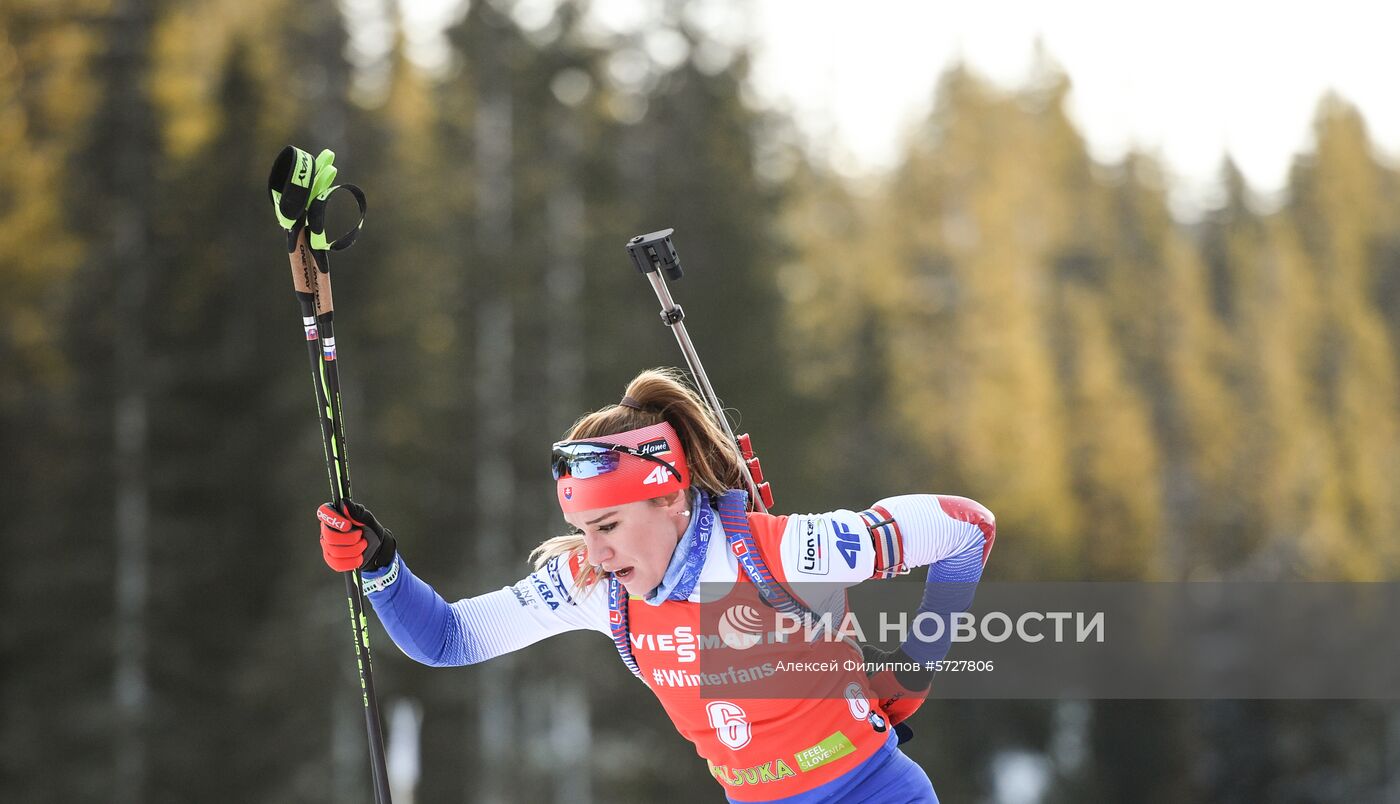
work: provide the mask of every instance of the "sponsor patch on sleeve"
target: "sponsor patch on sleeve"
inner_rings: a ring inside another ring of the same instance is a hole
[[[546,578],[543,568],[532,573],[513,586],[512,590],[519,602],[525,607],[534,608],[548,607],[552,611],[557,609],[562,603],[562,598]]]
[[[849,523],[833,517],[832,524],[835,535],[835,548],[848,569],[855,569],[864,543],[863,541],[864,531],[858,533]]]
[[[856,582],[870,577],[876,558],[869,532],[861,517],[850,511],[842,510],[818,515],[796,515],[789,517],[783,538],[784,566],[790,577],[798,577],[842,583]]]
[[[824,576],[829,574],[832,548],[831,533],[827,520],[821,517],[803,516],[792,516],[789,521],[789,526],[792,530],[789,545],[789,561],[788,566],[803,574],[811,576]]]
[[[558,555],[546,561],[545,568],[550,580],[550,584],[564,602],[574,606],[575,602],[569,589],[571,581],[561,570],[561,561]]]

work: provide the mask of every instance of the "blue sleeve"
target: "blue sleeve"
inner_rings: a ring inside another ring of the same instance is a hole
[[[469,663],[462,639],[452,639],[451,633],[457,626],[450,606],[432,587],[414,575],[400,556],[396,555],[394,562],[387,568],[362,574],[369,599],[381,622],[397,646],[408,656],[421,663],[432,666],[457,666]]]
[[[925,664],[941,660],[947,655],[951,645],[952,615],[969,611],[983,567],[983,554],[981,545],[974,545],[959,553],[939,561],[929,567],[926,585],[918,613],[935,615],[944,627],[940,629],[930,621],[927,625],[916,625],[902,646],[906,655]],[[925,641],[920,634],[937,635],[936,639]],[[918,623],[919,618],[917,613],[913,622]]]
[[[448,604],[430,585],[413,575],[399,553],[389,567],[362,574],[363,589],[391,638],[409,658],[430,666],[458,666],[472,664],[522,648],[550,636],[573,630],[588,629],[610,634],[605,596],[582,594],[573,588],[573,577],[566,562],[554,557],[515,585]]]

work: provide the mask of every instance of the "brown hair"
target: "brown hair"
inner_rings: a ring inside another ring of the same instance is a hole
[[[714,496],[731,489],[744,487],[745,479],[737,448],[696,391],[687,384],[679,371],[670,367],[643,370],[628,384],[624,394],[636,408],[614,404],[584,415],[569,430],[563,440],[589,439],[640,428],[666,421],[677,431],[691,476],[691,489],[701,489]],[[585,549],[581,533],[574,532],[548,539],[533,550],[530,557],[537,569],[554,556],[568,557]],[[604,576],[600,569],[585,564],[574,585],[581,590],[591,587]]]

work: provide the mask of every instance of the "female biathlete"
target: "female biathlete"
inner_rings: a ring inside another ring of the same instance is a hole
[[[739,455],[700,399],[673,371],[649,370],[632,380],[620,402],[584,416],[552,450],[559,505],[573,532],[547,540],[533,552],[535,571],[513,586],[450,604],[410,571],[392,536],[365,507],[350,502],[343,513],[326,504],[318,510],[324,559],[337,572],[361,568],[364,590],[393,641],[411,658],[434,667],[477,663],[567,631],[590,628],[612,638],[625,665],[653,691],[681,734],[692,741],[731,802],[937,802],[924,770],[899,751],[896,726],[917,708],[930,686],[933,665],[950,647],[946,629],[926,629],[889,654],[894,670],[867,675],[859,649],[840,639],[778,638],[768,625],[754,626],[759,611],[800,617],[844,609],[846,587],[928,564],[930,571],[920,611],[946,616],[966,609],[994,540],[994,520],[988,509],[963,497],[906,494],[881,500],[865,511],[783,516],[749,512]],[[714,602],[714,589],[730,590],[741,603]],[[783,667],[800,667],[814,672],[783,673]]]

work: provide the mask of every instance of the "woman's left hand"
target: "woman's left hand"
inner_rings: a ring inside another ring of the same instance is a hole
[[[890,651],[884,651],[871,645],[862,645],[862,651],[872,689],[878,697],[880,709],[884,711],[892,727],[898,725],[910,717],[923,703],[931,687],[933,670],[907,669],[894,670],[883,668],[869,672],[870,666],[889,665],[900,667],[918,666],[918,662],[905,654],[900,648]],[[908,731],[907,726],[901,732],[901,742],[908,741],[903,732]]]

